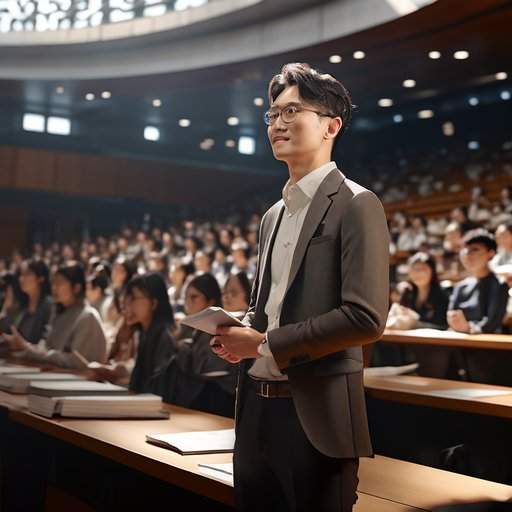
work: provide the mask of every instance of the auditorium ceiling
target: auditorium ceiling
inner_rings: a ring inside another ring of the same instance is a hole
[[[214,168],[275,172],[277,166],[271,159],[262,118],[266,105],[266,83],[285,61],[305,61],[341,79],[351,92],[357,108],[351,138],[361,141],[397,124],[416,126],[439,125],[447,120],[481,110],[505,113],[510,110],[512,67],[510,36],[512,21],[512,2],[503,0],[439,0],[431,5],[389,23],[318,45],[264,58],[193,71],[107,80],[53,81],[24,81],[0,80],[0,108],[6,121],[0,128],[0,144],[20,144],[69,150],[167,160]],[[73,128],[70,136],[29,133],[19,129],[23,112],[41,113],[47,116],[70,117]],[[255,140],[255,154],[239,154],[238,141],[241,136]],[[143,140],[146,126],[159,127],[159,141]],[[432,110],[434,117],[418,119],[418,112]]]

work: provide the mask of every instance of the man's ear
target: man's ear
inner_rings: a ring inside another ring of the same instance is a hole
[[[324,134],[324,138],[327,139],[335,139],[338,134],[343,126],[343,122],[340,116],[333,118],[330,119],[328,124],[326,133]]]

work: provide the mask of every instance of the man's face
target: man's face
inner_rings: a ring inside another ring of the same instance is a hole
[[[329,142],[324,138],[331,118],[319,116],[317,113],[305,110],[297,114],[293,122],[285,123],[280,115],[267,131],[274,155],[277,160],[287,161],[304,158],[317,153],[322,145]],[[300,98],[298,86],[289,86],[281,93],[271,105],[271,109],[282,109],[290,104],[320,111],[324,111],[320,106],[309,104]]]
[[[460,257],[463,264],[467,271],[474,275],[487,268],[490,261],[494,256],[495,252],[489,249],[484,245],[480,243],[471,243],[464,246],[460,253]]]

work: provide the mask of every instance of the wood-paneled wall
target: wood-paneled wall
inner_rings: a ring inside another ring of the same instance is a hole
[[[253,189],[261,190],[268,186],[274,186],[279,179],[269,176],[199,168],[180,167],[170,163],[63,152],[8,146],[0,146],[0,188],[7,188],[49,191],[75,195],[113,197],[132,197],[155,202],[204,207],[220,205]]]

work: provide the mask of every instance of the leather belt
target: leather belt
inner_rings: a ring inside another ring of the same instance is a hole
[[[267,381],[250,378],[251,384],[255,390],[257,395],[263,398],[292,398],[290,383],[286,380],[282,381]]]

